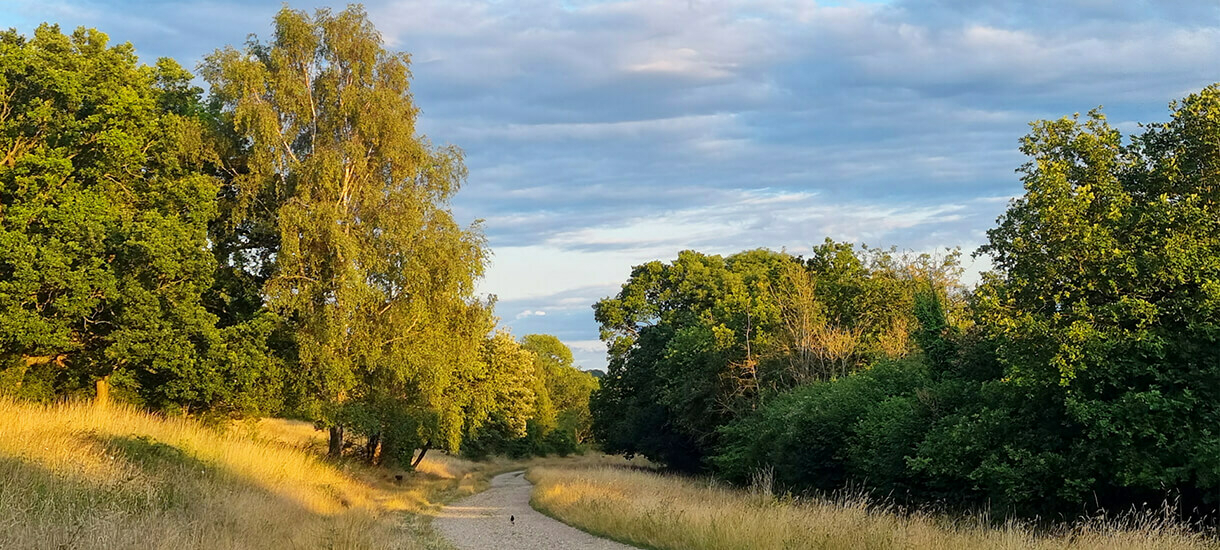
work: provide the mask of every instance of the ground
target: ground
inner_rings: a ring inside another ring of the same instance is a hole
[[[495,476],[487,490],[456,502],[444,508],[433,521],[433,527],[461,550],[478,550],[492,548],[503,550],[630,550],[632,547],[596,537],[552,519],[531,508],[530,501],[533,485],[524,478],[524,471],[516,471]]]

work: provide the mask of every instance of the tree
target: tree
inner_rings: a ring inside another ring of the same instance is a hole
[[[486,378],[474,381],[468,387],[476,397],[473,403],[481,413],[471,423],[462,448],[465,455],[478,460],[496,454],[520,458],[528,456],[543,456],[553,453],[568,454],[579,450],[579,444],[589,437],[589,395],[596,386],[594,378],[574,367],[571,350],[553,335],[526,335],[519,343],[510,341],[508,333],[501,333],[488,341],[484,356],[490,367]],[[523,409],[523,388],[528,388],[532,405]],[[525,359],[531,364],[528,369],[517,364]]]
[[[589,410],[590,395],[598,386],[597,379],[576,367],[570,348],[553,335],[541,334],[530,334],[521,339],[522,348],[533,353],[535,357],[535,370],[545,386],[545,391],[555,415],[552,430],[560,430],[570,435],[573,443],[583,442],[590,437],[591,421]]]
[[[786,254],[757,249],[724,258],[684,250],[672,263],[652,262],[636,267],[618,295],[595,304],[595,316],[602,328],[602,338],[609,344],[609,372],[590,401],[594,434],[607,450],[645,456],[679,469],[694,470],[703,468],[702,459],[715,444],[718,427],[740,412],[749,409],[756,398],[756,384],[747,376],[741,376],[740,367],[771,346],[777,309],[766,287],[784,265],[796,261]]]
[[[541,335],[526,335],[519,343],[521,348],[531,353],[534,364],[534,380],[535,408],[531,416],[534,431],[548,432],[557,428],[558,416],[558,408],[551,390],[555,378],[562,363],[566,358],[567,366],[571,365],[571,352],[557,338],[548,335],[545,341],[541,339]]]
[[[284,316],[292,328],[305,381],[301,398],[331,430],[331,454],[342,452],[344,407],[392,408],[375,417],[385,419],[410,410],[426,442],[454,447],[461,441],[464,406],[453,400],[450,386],[478,361],[479,342],[486,333],[489,307],[473,299],[474,281],[483,273],[485,242],[477,227],[461,228],[446,206],[466,175],[461,153],[456,147],[434,147],[415,130],[418,111],[409,93],[409,56],[388,52],[362,8],[354,5],[338,13],[323,9],[312,15],[284,8],[276,15],[274,36],[270,43],[252,41],[243,52],[229,47],[209,55],[202,68],[222,120],[237,142],[228,149],[225,196],[235,206],[230,226],[257,233],[274,220],[274,265],[263,288],[270,308]],[[240,268],[243,256],[235,251],[229,265]],[[233,243],[250,239],[238,234]]]
[[[536,390],[541,387],[544,392],[546,386],[540,383],[541,377],[535,367],[535,355],[525,349],[506,332],[500,331],[484,340],[481,350],[483,367],[475,377],[464,381],[459,390],[466,398],[466,413],[469,419],[465,436],[471,447],[469,455],[480,458],[493,453],[502,453],[527,436],[538,412]],[[524,457],[529,452],[509,453]]]
[[[765,250],[746,251],[723,258],[684,250],[673,263],[651,262],[637,267],[616,297],[601,300],[594,309],[610,351],[609,371],[591,400],[596,437],[610,450],[641,454],[678,468],[697,469],[706,466],[704,459],[717,451],[723,426],[757,409],[768,396],[809,382],[846,376],[879,359],[909,354],[914,296],[925,273],[953,272],[957,259],[954,253],[938,261],[928,256],[896,257],[890,252],[826,240],[808,259]]]
[[[1037,404],[1043,420],[1029,430],[1046,436],[1015,435],[1011,453],[986,456],[975,474],[1023,508],[1050,491],[1057,509],[1070,511],[1084,501],[1102,502],[1118,508],[1180,494],[1185,504],[1213,508],[1220,483],[1220,465],[1212,451],[1220,441],[1213,428],[1220,417],[1220,355],[1216,353],[1220,315],[1220,216],[1216,136],[1220,131],[1220,88],[1212,86],[1175,104],[1172,122],[1151,126],[1127,145],[1097,110],[1086,116],[1035,123],[1021,148],[1032,159],[1022,169],[1027,194],[1013,202],[981,251],[990,255],[997,270],[979,292],[983,324],[1001,344],[999,356],[1007,372],[997,391]],[[1048,466],[1046,475],[1036,475],[1032,458]]]
[[[255,336],[264,326],[250,325],[217,331],[215,318],[201,306],[201,293],[210,285],[215,265],[207,248],[206,229],[215,212],[216,182],[200,171],[207,152],[200,120],[199,89],[190,84],[192,76],[170,59],[160,59],[154,67],[139,65],[130,43],[109,47],[106,34],[81,28],[66,36],[55,26],[43,24],[29,40],[10,30],[0,35],[0,263],[0,356],[8,365],[9,390],[23,394],[23,382],[38,379],[57,394],[94,390],[97,400],[106,401],[112,386],[121,397],[159,408],[259,410],[280,381],[277,363],[266,360]]]

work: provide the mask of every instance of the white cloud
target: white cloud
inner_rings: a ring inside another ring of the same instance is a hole
[[[575,351],[590,353],[604,353],[606,350],[606,344],[600,340],[571,340],[563,342]]]
[[[546,312],[541,310],[528,310],[528,309],[519,313],[514,317],[517,319],[521,319],[529,317],[541,317],[546,315]]]
[[[581,291],[578,296],[562,297],[570,308],[588,307],[596,299],[616,292],[634,266],[652,260],[670,261],[683,249],[695,249],[708,253],[727,254],[751,248],[787,249],[797,254],[827,237],[882,246],[902,242],[927,246],[900,234],[909,231],[923,232],[923,228],[952,227],[963,221],[967,212],[980,207],[998,213],[1004,206],[989,196],[976,202],[933,205],[887,205],[864,202],[836,202],[809,192],[774,192],[767,190],[736,190],[719,199],[714,205],[672,210],[661,215],[632,218],[614,224],[566,229],[535,245],[497,247],[487,277],[480,290],[510,301],[530,299],[540,304],[562,293]],[[979,234],[958,233],[952,241],[939,244],[972,247],[979,242]]]
[[[649,73],[656,73],[710,80],[730,77],[736,64],[732,63],[719,63],[706,59],[695,49],[684,47],[670,50],[654,52],[650,60],[643,62],[629,65],[625,68],[628,72]]]
[[[529,299],[544,301],[548,297],[574,289],[592,286],[608,290],[616,289],[626,278],[632,266],[639,262],[639,256],[626,252],[585,252],[564,250],[553,246],[532,245],[519,247],[497,247],[486,278],[480,283],[479,292],[496,295],[501,301]]]

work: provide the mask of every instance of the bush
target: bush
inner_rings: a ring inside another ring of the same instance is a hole
[[[922,363],[916,359],[880,362],[870,369],[836,380],[813,383],[773,397],[756,412],[732,423],[722,430],[722,451],[711,460],[719,474],[732,481],[746,483],[756,470],[766,467],[773,467],[775,481],[787,489],[814,488],[828,490],[839,489],[851,480],[866,480],[885,492],[909,487],[905,480],[912,475],[905,462],[913,454],[926,429],[929,408],[919,396],[929,391],[932,381]]]

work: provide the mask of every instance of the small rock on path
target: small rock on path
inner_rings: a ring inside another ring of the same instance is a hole
[[[633,547],[593,536],[542,514],[531,508],[529,503],[533,485],[524,476],[524,470],[494,476],[488,489],[444,507],[432,524],[446,538],[460,550],[483,550],[487,549],[508,550],[633,550]],[[510,515],[516,520],[510,523]]]

